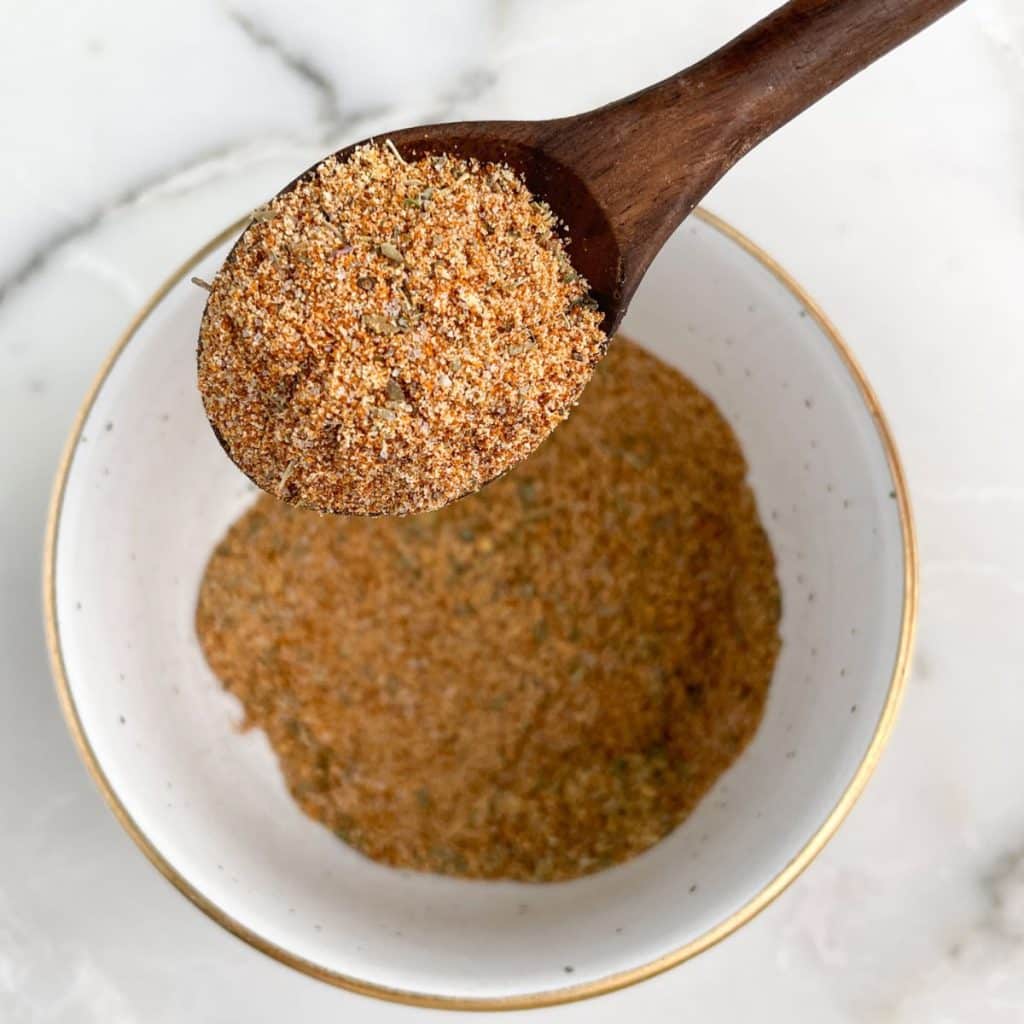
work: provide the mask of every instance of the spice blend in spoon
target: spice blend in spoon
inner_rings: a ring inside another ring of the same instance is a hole
[[[207,415],[230,457],[265,491],[300,507],[347,514],[404,514],[437,508],[479,488],[527,456],[572,409],[607,346],[599,314],[583,279],[572,270],[553,215],[508,167],[440,155],[406,162],[391,144],[358,147],[344,163],[332,158],[258,212],[214,281],[200,331],[199,384]]]
[[[198,635],[211,668],[243,705],[246,723],[266,731],[296,802],[364,854],[389,864],[454,875],[544,881],[572,878],[624,860],[650,847],[675,827],[748,743],[759,723],[779,647],[780,599],[772,552],[760,523],[737,440],[712,403],[678,372],[621,338],[611,350],[576,411],[536,454],[484,491],[439,511],[402,519],[321,517],[264,497],[232,527],[211,558],[201,588],[197,616]]]

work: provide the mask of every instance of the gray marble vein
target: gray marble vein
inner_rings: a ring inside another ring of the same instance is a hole
[[[1007,943],[1018,946],[1024,946],[1024,844],[1001,856],[981,879],[982,885],[988,904],[980,926]]]
[[[258,24],[252,16],[229,6],[226,11],[228,17],[252,44],[268,51],[291,73],[300,79],[312,90],[316,97],[320,119],[331,133],[337,131],[345,117],[335,88],[329,77],[306,58],[290,50],[265,27]]]
[[[479,66],[468,69],[461,73],[451,87],[441,92],[438,96],[437,105],[425,116],[425,123],[456,119],[465,108],[480,101],[494,87],[498,80],[498,74],[491,68]]]
[[[28,252],[14,269],[0,280],[0,304],[47,265],[56,253],[80,237],[92,231],[114,212],[138,203],[154,192],[165,187],[177,177],[187,175],[206,164],[227,158],[240,149],[236,146],[224,146],[199,151],[190,155],[180,163],[130,185],[84,213],[72,222],[43,238]]]

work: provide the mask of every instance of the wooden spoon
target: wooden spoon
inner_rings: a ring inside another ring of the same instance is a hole
[[[604,329],[610,336],[618,326],[646,270],[666,240],[719,179],[753,147],[852,76],[959,5],[964,0],[792,0],[702,61],[640,92],[583,114],[544,121],[459,122],[410,128],[387,134],[405,158],[444,153],[508,164],[522,176],[533,195],[545,199],[567,228],[573,265],[587,280],[605,318]],[[339,160],[349,156],[355,144],[337,152]]]
[[[792,0],[704,60],[647,89],[585,114],[545,121],[462,122],[411,128],[387,135],[406,160],[441,153],[506,164],[519,173],[534,196],[546,200],[567,230],[572,265],[587,279],[609,337],[615,332],[643,275],[668,237],[731,166],[754,146],[847,79],[955,7],[963,0]],[[315,172],[317,164],[283,189],[281,195]],[[346,160],[355,145],[333,155]],[[230,447],[214,428],[230,457]]]

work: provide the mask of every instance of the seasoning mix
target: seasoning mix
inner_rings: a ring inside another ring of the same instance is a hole
[[[508,167],[441,155],[406,162],[390,142],[360,146],[347,160],[327,159],[293,188],[260,209],[213,282],[200,332],[199,383],[207,415],[232,460],[263,489],[297,506],[348,514],[402,514],[436,508],[475,490],[528,455],[574,406],[607,344],[595,302],[570,264],[553,215]]]
[[[265,730],[296,802],[359,851],[386,864],[459,876],[545,881],[573,878],[625,860],[650,847],[677,826],[749,742],[760,720],[779,646],[780,597],[770,545],[760,524],[737,439],[712,403],[685,377],[633,343],[618,339],[573,415],[532,457],[480,493],[438,511],[401,519],[321,517],[263,497],[233,525],[213,554],[202,582],[197,614],[198,635],[212,670],[243,705],[246,725]],[[319,479],[304,469],[303,487]]]

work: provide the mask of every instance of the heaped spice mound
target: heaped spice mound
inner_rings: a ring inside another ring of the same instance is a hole
[[[199,384],[208,417],[233,461],[265,490],[297,506],[350,514],[402,514],[439,507],[478,488],[528,455],[572,409],[606,348],[599,312],[567,257],[552,214],[507,167],[437,155],[406,163],[389,144],[360,147],[347,161],[328,160],[308,179],[260,210],[213,283],[200,334]]]
[[[628,342],[618,340],[571,418],[533,457],[486,490],[440,511],[403,519],[327,519],[263,498],[231,528],[208,564],[199,599],[197,630],[210,666],[244,707],[247,723],[266,731],[296,801],[358,850],[388,864],[456,875],[541,881],[571,878],[629,858],[654,844],[678,824],[749,741],[758,726],[777,654],[780,601],[771,549],[759,522],[736,438],[710,401],[680,374]]]

